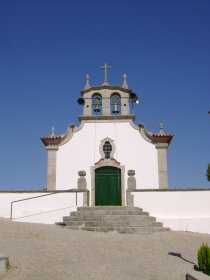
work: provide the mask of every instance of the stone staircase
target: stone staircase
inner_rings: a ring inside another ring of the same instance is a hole
[[[97,206],[95,207],[78,207],[76,212],[71,212],[69,216],[63,217],[63,225],[70,229],[77,230],[82,230],[102,232],[115,231],[119,233],[128,233],[133,234],[150,233],[167,231],[171,230],[168,228],[164,228],[162,223],[156,222],[156,218],[149,216],[149,213],[145,212],[140,208],[135,207],[109,206]]]

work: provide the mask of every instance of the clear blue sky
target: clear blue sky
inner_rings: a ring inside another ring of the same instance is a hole
[[[0,1],[0,145],[1,149],[0,160],[0,189],[39,189],[46,186],[47,163],[47,153],[39,138],[50,133],[52,125],[58,134],[64,133],[70,123],[78,125],[77,115],[81,114],[81,109],[76,102],[85,83],[85,74],[90,73],[91,85],[100,85],[103,80],[103,72],[98,68],[106,62],[113,67],[109,72],[109,84],[121,86],[123,73],[127,73],[129,87],[139,95],[140,103],[135,107],[136,123],[144,123],[148,130],[157,132],[161,121],[164,125],[164,131],[175,135],[168,151],[169,186],[174,187],[210,187],[205,175],[210,156],[210,99],[210,0],[137,0],[125,1],[119,0],[93,1],[41,0]]]

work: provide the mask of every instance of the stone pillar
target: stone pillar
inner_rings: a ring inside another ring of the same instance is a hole
[[[88,196],[89,194],[87,190],[87,182],[85,176],[86,176],[86,172],[83,170],[82,170],[78,172],[79,177],[77,183],[78,191],[82,191],[83,193],[83,206],[88,206],[89,202],[88,199],[89,198]]]
[[[134,176],[135,176],[135,170],[128,170],[128,173],[127,173],[129,177],[128,178],[128,190],[129,190],[131,191],[136,189],[136,180]]]
[[[88,98],[86,97],[84,98],[85,102],[83,109],[83,115],[86,116],[91,116],[92,114],[92,98],[90,97]]]
[[[86,172],[83,170],[82,170],[78,172],[78,175],[81,177],[79,177],[77,182],[78,190],[79,191],[86,191],[87,189],[87,184],[85,176],[86,176]]]
[[[47,146],[46,148],[48,152],[48,164],[47,181],[47,189],[48,191],[52,191],[56,190],[56,159],[58,148],[58,146]]]
[[[102,100],[102,115],[107,116],[111,115],[110,110],[110,97],[103,97]]]
[[[129,107],[129,97],[121,97],[121,115],[128,115],[130,114],[129,110],[130,112]]]
[[[128,170],[128,173],[127,173],[129,177],[128,176],[127,189],[127,205],[133,207],[134,205],[134,197],[131,193],[131,191],[135,190],[136,188],[136,180],[134,176],[135,176],[135,170]]]
[[[156,147],[158,155],[158,166],[159,184],[159,189],[168,189],[168,183],[167,166],[167,150],[168,144],[164,143],[159,143],[155,145],[157,146]]]

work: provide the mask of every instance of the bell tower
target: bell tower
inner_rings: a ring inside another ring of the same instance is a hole
[[[82,97],[78,99],[78,103],[83,106],[83,116],[78,117],[80,120],[85,119],[85,120],[92,119],[110,119],[114,118],[121,119],[130,119],[134,120],[134,115],[132,115],[132,108],[134,103],[138,103],[138,98],[136,94],[128,87],[126,74],[123,75],[123,81],[122,86],[117,86],[109,85],[108,80],[107,71],[112,68],[105,63],[105,65],[99,68],[104,70],[104,80],[101,86],[97,86],[93,87],[90,84],[90,78],[88,74],[86,76],[86,83],[84,88],[81,92]]]

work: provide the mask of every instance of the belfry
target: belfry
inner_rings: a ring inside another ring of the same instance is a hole
[[[102,205],[127,206],[126,192],[128,188],[145,189],[168,189],[167,162],[167,149],[173,137],[173,134],[164,134],[162,124],[158,133],[153,133],[147,130],[143,124],[138,125],[134,124],[135,116],[132,109],[138,102],[138,97],[128,86],[126,73],[123,77],[122,85],[109,85],[107,71],[111,67],[106,64],[100,68],[104,70],[104,80],[102,84],[98,86],[91,86],[90,77],[86,74],[86,81],[84,89],[81,92],[81,96],[78,100],[79,105],[83,106],[83,114],[78,117],[81,124],[77,127],[70,124],[65,134],[61,135],[56,135],[53,128],[52,134],[41,139],[48,153],[48,183],[47,188],[49,191],[58,190],[66,190],[76,187],[78,183],[78,175],[85,180],[85,185],[90,194],[90,206],[97,206]]]

